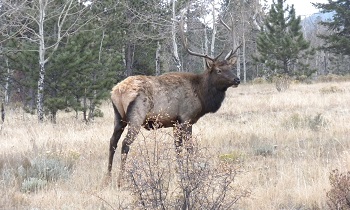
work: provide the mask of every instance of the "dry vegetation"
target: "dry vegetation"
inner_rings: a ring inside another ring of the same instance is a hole
[[[203,158],[211,164],[222,161],[231,163],[231,167],[240,166],[235,172],[233,186],[251,191],[250,196],[241,198],[233,207],[239,209],[328,209],[327,202],[331,188],[330,175],[335,168],[338,173],[345,173],[350,170],[350,143],[348,138],[350,131],[350,82],[307,84],[291,84],[289,90],[278,93],[274,86],[269,84],[243,85],[235,89],[230,89],[222,107],[217,113],[206,115],[194,125],[194,135],[198,140],[199,148],[206,148]],[[131,209],[135,207],[136,191],[127,189],[127,185],[120,190],[115,187],[116,173],[119,165],[120,151],[116,154],[112,186],[100,187],[106,171],[109,141],[113,127],[112,107],[107,102],[102,108],[105,118],[98,118],[94,123],[87,125],[80,121],[76,121],[71,113],[59,113],[56,125],[48,123],[38,124],[35,117],[16,109],[7,108],[6,120],[1,129],[0,136],[0,209]],[[173,141],[170,134],[172,130],[164,129],[160,134],[143,131],[131,149],[129,161],[129,171],[144,164],[133,161],[143,151],[153,151],[154,144],[148,142],[155,138],[161,143],[159,147],[162,155],[159,159],[173,161]],[[168,187],[175,190],[168,197],[177,197],[175,183],[170,181]],[[170,166],[163,162],[158,167]],[[174,179],[175,174],[164,178]]]

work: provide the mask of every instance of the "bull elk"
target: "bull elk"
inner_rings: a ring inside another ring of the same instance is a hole
[[[153,128],[155,123],[164,127],[174,127],[174,136],[176,149],[180,149],[184,139],[184,135],[176,135],[177,129],[181,132],[192,133],[192,125],[198,121],[201,117],[207,113],[214,113],[219,109],[225,97],[226,90],[230,87],[237,87],[240,83],[239,78],[235,75],[233,70],[237,61],[236,50],[231,50],[224,60],[219,60],[219,56],[213,58],[206,55],[194,52],[188,48],[186,40],[182,40],[189,54],[204,58],[206,62],[206,69],[202,74],[184,73],[176,72],[168,73],[158,76],[130,76],[116,85],[111,92],[111,98],[114,111],[114,129],[113,134],[110,140],[107,178],[108,182],[110,181],[113,159],[118,142],[126,126],[128,125],[128,130],[125,138],[122,142],[121,153],[121,163],[119,175],[117,182],[118,187],[120,187],[127,157],[130,147],[142,127],[149,129]],[[190,126],[180,126],[185,124]]]

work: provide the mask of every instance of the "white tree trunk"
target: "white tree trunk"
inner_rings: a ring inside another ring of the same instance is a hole
[[[177,45],[176,40],[176,17],[175,4],[176,0],[172,0],[172,34],[173,52],[173,56],[176,67],[178,72],[182,71],[182,67],[181,62],[179,58]]]
[[[5,95],[4,100],[5,104],[8,104],[9,102],[9,91],[10,77],[11,71],[9,67],[8,58],[6,58],[6,61],[7,73],[5,87]]]
[[[206,27],[206,25],[204,25],[204,50],[205,54],[208,54],[208,41],[209,43],[207,32],[208,34]],[[203,60],[203,69],[206,69],[206,63],[205,59],[201,59]]]
[[[160,75],[161,71],[160,61],[160,57],[161,45],[159,39],[157,42],[156,56],[155,61],[156,68],[156,72],[155,72],[157,76]]]
[[[214,52],[215,54],[215,44],[216,32],[215,13],[215,7],[213,2],[212,4],[212,12],[213,24],[212,28],[213,26],[212,38],[211,43],[211,47],[210,52],[212,57],[215,57]]]
[[[243,11],[241,11],[242,21],[242,32],[243,30],[242,37],[242,54],[243,70],[243,82],[246,83],[246,57],[245,52],[246,48],[245,35],[245,21]]]
[[[42,122],[44,117],[43,102],[44,97],[45,67],[45,62],[46,64],[45,57],[45,48],[44,31],[45,11],[47,5],[47,1],[45,0],[39,0],[39,19],[38,23],[39,31],[39,68],[40,66],[39,73],[38,85],[37,104],[37,108],[38,122]]]

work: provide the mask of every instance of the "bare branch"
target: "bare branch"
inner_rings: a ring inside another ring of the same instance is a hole
[[[231,32],[233,30],[222,20],[224,19],[220,18],[220,23],[227,29]]]

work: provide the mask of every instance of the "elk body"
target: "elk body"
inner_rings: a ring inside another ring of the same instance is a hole
[[[158,76],[130,76],[116,85],[111,92],[111,98],[115,115],[114,124],[114,131],[110,140],[108,170],[107,175],[108,180],[110,179],[114,154],[119,140],[126,126],[129,125],[126,137],[122,142],[121,151],[121,163],[119,176],[117,182],[118,187],[120,187],[123,172],[125,168],[125,164],[130,147],[142,126],[148,129],[153,128],[156,120],[157,126],[168,127],[174,127],[175,143],[177,149],[181,148],[184,135],[175,135],[178,130],[191,134],[192,130],[192,124],[196,123],[204,114],[216,112],[219,109],[225,97],[226,90],[230,87],[236,87],[240,84],[240,80],[233,72],[237,58],[233,50],[228,54],[224,60],[218,60],[218,57],[214,58],[192,52],[188,50],[190,54],[206,58],[206,68],[205,72],[201,74],[185,73],[169,73]],[[190,126],[180,126],[185,124]]]

